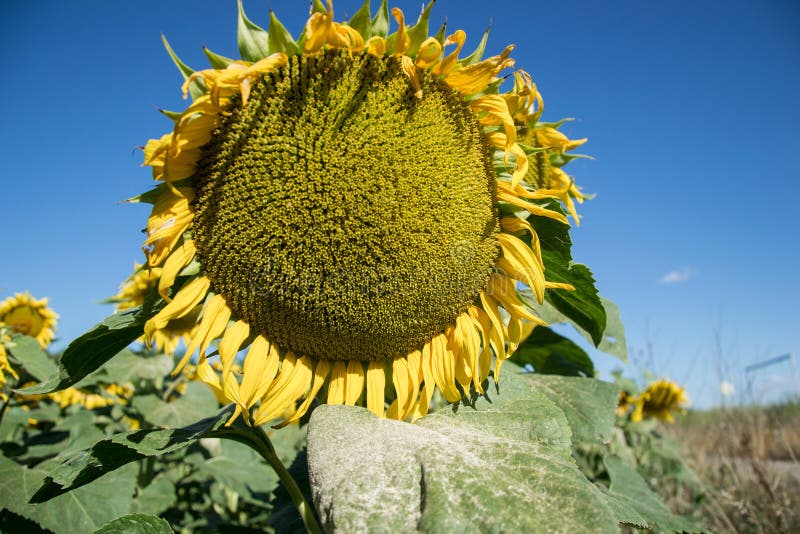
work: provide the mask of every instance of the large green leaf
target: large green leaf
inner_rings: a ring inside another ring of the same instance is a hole
[[[563,411],[571,427],[573,441],[599,442],[606,443],[613,438],[615,420],[615,411],[620,390],[615,384],[590,378],[568,377],[533,374],[527,374],[522,376],[539,392],[543,393]]]
[[[606,326],[606,314],[598,293],[592,273],[585,265],[574,263],[571,254],[571,242],[568,226],[549,218],[530,214],[528,220],[535,229],[540,240],[542,257],[544,264],[546,277],[549,281],[572,284],[576,290],[571,291],[560,289],[548,290],[545,295],[546,300],[559,311],[589,333],[595,346],[600,345]],[[553,200],[546,203],[546,208],[564,214],[558,201]]]
[[[520,366],[531,365],[537,373],[571,376],[594,376],[594,367],[593,363],[585,351],[569,339],[558,334],[546,327],[538,326],[531,333],[519,346],[512,356],[511,360]]]
[[[158,476],[144,488],[138,490],[136,497],[131,504],[131,511],[142,514],[159,514],[171,507],[176,500],[176,491],[175,486],[171,480],[165,476]]]
[[[412,424],[378,418],[362,408],[321,405],[311,416],[308,439],[309,471],[313,495],[326,529],[346,531],[431,531],[616,532],[616,522],[600,491],[581,474],[571,457],[571,433],[569,420],[538,384],[508,367],[501,377],[498,394],[492,387],[487,398],[477,398],[473,406],[464,405],[425,417]]]
[[[140,308],[135,308],[111,315],[105,319],[91,330],[74,340],[65,350],[59,360],[58,374],[51,377],[45,382],[17,391],[22,394],[40,394],[54,392],[74,385],[101,366],[142,335],[145,322],[156,313],[163,300],[156,304],[147,304]]]
[[[174,532],[167,521],[158,517],[136,513],[121,517],[110,522],[94,532],[94,534],[171,534]]]
[[[599,350],[620,359],[624,362],[627,361],[627,351],[624,327],[620,318],[619,310],[615,304],[607,299],[599,297],[606,313],[606,327],[603,333],[602,341],[596,346]],[[549,324],[567,323],[572,325],[588,342],[595,344],[592,335],[569,317],[564,314],[547,301],[540,306],[536,301],[531,291],[526,289],[518,292],[528,306],[535,310],[538,315]]]
[[[149,429],[117,434],[97,442],[90,448],[80,452],[62,461],[46,478],[42,486],[33,497],[32,502],[44,502],[57,496],[89,483],[104,475],[132,462],[151,456],[157,456],[184,448],[204,437],[211,435],[224,424],[233,410],[232,406],[228,406],[215,415],[186,427],[175,429]]]
[[[0,506],[14,513],[27,518],[56,533],[89,532],[100,527],[110,520],[128,513],[135,486],[135,474],[133,469],[124,469],[96,481],[91,485],[41,504],[28,504],[28,500],[33,492],[41,485],[47,474],[42,470],[23,466],[0,455]]]
[[[195,476],[204,476],[223,484],[237,493],[244,496],[261,494],[268,495],[279,481],[278,476],[253,449],[243,444],[224,439],[206,439],[203,443],[205,448],[211,451],[211,458],[195,458],[194,464],[198,472]]]
[[[188,425],[203,418],[218,409],[218,401],[208,386],[198,382],[189,382],[183,395],[170,402],[165,402],[157,395],[152,394],[137,396],[133,398],[131,406],[143,416],[145,420],[155,426],[164,427],[179,427]]]
[[[609,455],[604,458],[604,462],[611,481],[610,489],[601,488],[603,492],[609,497],[609,503],[618,521],[643,528],[655,528],[677,532],[699,532],[703,530],[700,526],[685,518],[674,515],[663,503],[659,497],[648,488],[647,484],[635,470],[626,464],[618,457]]]
[[[57,372],[58,368],[54,361],[42,347],[36,339],[29,336],[16,334],[11,337],[10,343],[6,345],[7,350],[13,361],[21,366],[31,375],[38,380],[42,381],[48,378]]]

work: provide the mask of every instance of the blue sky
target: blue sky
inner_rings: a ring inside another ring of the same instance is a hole
[[[800,108],[796,101],[800,79],[800,4],[794,1],[550,2],[440,0],[434,8],[434,25],[447,16],[449,30],[465,29],[470,50],[491,19],[490,53],[497,53],[508,43],[515,43],[517,66],[531,72],[546,100],[545,119],[577,118],[564,129],[573,137],[590,137],[583,150],[597,159],[572,163],[568,169],[580,186],[598,196],[583,206],[584,223],[573,232],[575,258],[593,268],[602,293],[620,305],[634,362],[686,383],[697,406],[717,402],[717,366],[741,391],[744,365],[792,351],[800,359],[800,329],[796,203],[799,194],[796,158],[800,153]],[[24,289],[49,298],[61,316],[58,348],[112,311],[96,303],[111,294],[137,261],[148,207],[117,203],[151,187],[151,178],[136,147],[167,131],[169,123],[155,108],[182,109],[180,78],[161,46],[159,34],[164,32],[179,55],[194,68],[205,67],[201,44],[225,56],[236,56],[236,8],[234,0],[109,2],[97,1],[3,2],[0,6],[0,61],[2,65],[0,140],[4,261],[0,262],[0,298]],[[251,19],[266,27],[268,4],[296,35],[308,14],[306,1],[244,1]],[[787,391],[790,366],[763,373],[761,385]],[[336,2],[337,19],[354,12],[361,1]],[[618,365],[614,359],[597,354],[598,367],[606,373]],[[412,20],[420,2],[397,1]]]

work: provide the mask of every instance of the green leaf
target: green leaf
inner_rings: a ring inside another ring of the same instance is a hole
[[[202,46],[203,51],[207,57],[212,68],[217,69],[224,69],[228,67],[233,61],[233,59],[217,54],[213,52],[206,47]]]
[[[325,6],[322,2],[321,0],[313,0],[312,11],[312,13],[327,13],[327,10]]]
[[[268,56],[269,54],[269,43],[268,32],[255,24],[246,17],[242,3],[242,0],[238,0],[238,24],[237,31],[238,47],[241,58],[246,61],[255,62]]]
[[[598,350],[618,358],[624,362],[627,361],[627,352],[624,327],[621,321],[618,308],[614,303],[600,296],[601,302],[605,310],[607,319],[602,341],[597,346]],[[549,324],[569,323],[588,341],[594,345],[592,335],[575,322],[546,301],[541,306],[537,303],[532,293],[528,290],[517,291],[528,306],[535,310],[542,319]]]
[[[173,370],[174,366],[173,358],[162,354],[137,354],[125,348],[102,368],[104,372],[102,376],[106,383],[125,383],[129,382],[135,384],[141,381],[150,381],[159,382]]]
[[[165,476],[159,476],[144,488],[139,490],[137,495],[131,504],[131,511],[142,514],[151,514],[156,515],[162,513],[173,505],[176,500],[176,489],[174,484]]]
[[[571,284],[575,287],[574,291],[558,289],[546,291],[545,299],[563,314],[589,333],[595,346],[600,344],[606,325],[606,317],[605,310],[599,297],[591,271],[585,265],[573,263],[570,249],[572,244],[569,235],[569,227],[549,218],[530,214],[528,220],[536,230],[541,243],[542,258],[544,262],[546,278],[551,281]],[[549,209],[563,214],[564,212],[557,200],[551,200],[544,205]]]
[[[348,24],[350,26],[356,30],[361,34],[365,41],[369,39],[372,35],[372,29],[370,9],[370,0],[365,0],[362,5],[351,18]]]
[[[659,497],[649,489],[646,483],[637,472],[626,464],[618,457],[609,455],[604,458],[604,462],[611,481],[610,489],[600,488],[609,497],[609,503],[619,522],[633,525],[643,528],[655,528],[677,532],[699,532],[703,531],[702,527],[686,518],[674,515],[666,506]]]
[[[8,352],[12,359],[26,370],[31,375],[35,378],[40,381],[47,379],[58,371],[58,367],[48,353],[44,350],[36,339],[31,337],[18,334],[14,334],[11,338],[10,342],[6,346]]]
[[[141,414],[152,425],[160,427],[179,427],[187,425],[199,420],[218,409],[218,403],[216,398],[209,387],[199,382],[189,382],[187,386],[185,393],[171,402],[164,402],[159,396],[150,394],[146,395],[134,396],[131,406]]]
[[[56,533],[89,532],[100,527],[110,520],[128,513],[135,486],[135,474],[130,468],[98,480],[92,485],[66,495],[59,496],[46,503],[34,505],[28,504],[28,499],[35,489],[39,487],[46,476],[45,472],[39,469],[26,467],[0,455],[0,507],[27,518]]]
[[[279,481],[278,477],[275,473],[257,453],[247,445],[226,439],[204,439],[202,445],[212,453],[210,458],[197,459],[195,467],[198,471],[198,476],[204,476],[221,483],[241,495],[269,494]]]
[[[615,411],[620,390],[615,384],[591,378],[567,377],[548,375],[531,374],[524,374],[525,379],[539,392],[544,394],[563,411],[570,425],[573,441],[608,443],[613,438],[615,419]]]
[[[389,28],[389,15],[388,0],[381,0],[381,3],[375,16],[372,20],[372,35],[386,38]]]
[[[167,52],[174,63],[178,68],[185,81],[194,73],[194,69],[185,64],[177,55],[171,47],[164,34],[161,34],[163,44]],[[189,92],[192,99],[193,100],[206,93],[206,88],[203,81],[199,79],[194,79],[189,87]]]
[[[273,54],[281,52],[287,55],[296,55],[299,51],[298,47],[291,34],[278,19],[272,10],[270,10],[270,23],[268,35],[268,40],[269,52]]]
[[[309,475],[315,502],[326,529],[344,531],[402,531],[455,532],[460,531],[617,532],[616,522],[598,489],[581,474],[571,457],[571,432],[567,417],[550,398],[507,364],[499,385],[499,394],[490,386],[488,398],[478,397],[473,406],[459,405],[452,411],[444,411],[421,418],[413,424],[378,418],[368,411],[357,407],[322,405],[313,412],[309,425],[308,444]]]
[[[164,301],[157,301],[155,305],[147,302],[140,308],[135,308],[111,315],[105,319],[91,330],[74,340],[65,350],[60,357],[58,374],[45,382],[16,391],[22,395],[51,393],[74,385],[82,379],[99,368],[109,360],[142,335],[145,322],[157,312]]]
[[[586,352],[569,339],[558,334],[549,328],[542,326],[537,326],[512,355],[511,360],[519,366],[531,365],[537,373],[571,376],[594,376],[594,366]]]
[[[167,521],[158,517],[136,513],[121,517],[110,522],[95,531],[94,534],[171,534],[174,532]]]
[[[97,442],[90,448],[80,452],[62,461],[47,477],[30,502],[38,503],[43,502],[92,482],[100,477],[134,461],[150,456],[157,456],[182,449],[211,434],[222,426],[232,413],[233,407],[228,406],[215,415],[188,426],[176,429],[149,429],[117,434]]]
[[[430,13],[435,1],[436,0],[431,0],[423,9],[416,24],[408,30],[408,34],[410,41],[409,49],[404,54],[414,58],[421,44],[428,37]]]

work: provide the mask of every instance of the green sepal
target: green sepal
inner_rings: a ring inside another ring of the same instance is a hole
[[[270,22],[268,36],[269,52],[272,54],[280,52],[289,55],[296,55],[299,51],[298,47],[291,34],[279,20],[275,15],[274,11],[270,10]]]
[[[571,154],[556,152],[550,154],[550,162],[552,166],[558,167],[562,167],[571,161],[575,159],[586,159],[595,160],[592,156],[580,154]]]
[[[217,69],[224,69],[228,67],[228,65],[234,61],[233,59],[222,56],[211,51],[207,47],[203,46],[203,51],[207,57],[212,68]]]
[[[445,20],[442,24],[434,37],[441,45],[444,45],[444,42],[446,38],[446,28],[447,24]]]
[[[555,122],[544,122],[538,121],[532,126],[535,128],[545,127],[549,127],[554,129],[558,129],[559,127],[567,122],[570,122],[576,120],[573,118],[565,118]]]
[[[177,112],[163,109],[159,108],[158,111],[175,123],[177,123],[180,119],[184,112]]]
[[[458,61],[458,63],[464,66],[471,65],[480,62],[483,56],[488,39],[491,28],[491,23],[485,31],[476,49],[468,56]]]
[[[164,34],[161,34],[162,41],[165,48],[170,57],[178,68],[184,80],[186,80],[194,73],[194,69],[185,64],[176,54],[168,42]],[[189,85],[189,93],[193,101],[194,100],[207,92],[206,88],[202,80],[196,79]]]
[[[325,6],[322,2],[321,0],[314,0],[312,8],[312,13],[317,13],[315,12],[323,13],[327,13],[327,10]]]
[[[408,49],[405,53],[406,56],[415,57],[422,42],[428,37],[430,13],[435,1],[436,0],[431,0],[423,9],[416,24],[408,30],[408,35],[410,39],[410,44]]]
[[[351,18],[348,25],[360,33],[366,42],[372,35],[372,29],[370,7],[370,0],[365,0],[364,3]]]
[[[269,52],[268,33],[262,28],[255,24],[246,17],[243,6],[242,0],[238,0],[238,9],[239,11],[237,29],[237,40],[240,57],[246,61],[255,62],[268,56]]]
[[[154,188],[141,194],[122,201],[124,203],[146,203],[154,205],[156,202],[159,196],[169,189],[168,185],[165,183],[161,183]],[[172,182],[173,186],[177,188],[191,186],[193,178],[189,177],[178,181]]]
[[[386,38],[389,28],[389,15],[388,0],[381,0],[380,6],[375,16],[372,20],[372,35]]]

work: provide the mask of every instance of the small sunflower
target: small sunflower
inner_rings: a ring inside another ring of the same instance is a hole
[[[624,390],[621,390],[618,398],[618,402],[616,410],[616,414],[622,416],[626,415],[631,406],[635,406],[636,398]]]
[[[6,326],[18,333],[33,337],[38,341],[43,348],[51,343],[55,335],[54,331],[57,323],[58,315],[48,307],[48,298],[36,299],[27,293],[18,293],[0,303],[0,326]]]
[[[646,418],[657,418],[662,421],[674,422],[673,413],[682,413],[689,400],[685,389],[676,383],[665,379],[660,379],[650,384],[633,402],[634,408],[630,418],[634,422],[638,422]]]
[[[547,282],[536,229],[527,220],[529,213],[568,225],[567,217],[545,204],[559,199],[578,222],[573,203],[584,199],[560,166],[573,157],[565,154],[586,140],[571,141],[557,130],[558,124],[539,123],[543,101],[528,73],[513,71],[513,88],[501,93],[502,73],[514,66],[510,45],[500,54],[482,60],[485,37],[475,54],[459,58],[466,39],[464,31],[428,36],[429,3],[414,26],[407,26],[401,9],[390,10],[398,29],[388,36],[389,11],[385,1],[373,19],[368,2],[346,23],[335,22],[331,0],[326,8],[316,1],[299,41],[295,41],[272,13],[269,36],[240,13],[240,32],[248,35],[239,61],[206,52],[214,68],[192,72],[167,49],[185,73],[184,95],[193,94],[193,104],[173,115],[174,129],[144,146],[145,161],[161,185],[140,198],[153,203],[144,246],[149,273],[166,305],[145,324],[145,341],[152,342],[174,321],[188,319],[196,325],[177,374],[197,351],[197,374],[236,407],[235,415],[256,426],[280,418],[285,425],[302,417],[315,398],[334,404],[364,405],[378,416],[413,420],[426,414],[436,389],[451,403],[483,390],[483,381],[513,353],[528,328],[544,323],[517,297],[518,284],[529,286],[541,303],[546,289],[572,290],[572,285]],[[239,352],[246,351],[240,374],[233,370]]]
[[[11,366],[9,362],[6,350],[2,342],[2,334],[0,334],[0,401],[6,401],[8,398],[6,391],[5,386],[9,379],[9,376],[17,379],[18,377],[17,373]]]
[[[162,268],[148,268],[140,264],[135,264],[133,274],[121,285],[118,293],[105,302],[115,303],[116,310],[120,311],[144,305],[146,298],[157,286],[161,277]],[[188,344],[197,329],[197,319],[200,312],[200,307],[183,317],[170,321],[167,325],[153,333],[150,344],[159,351],[169,355],[174,355],[181,340]]]

